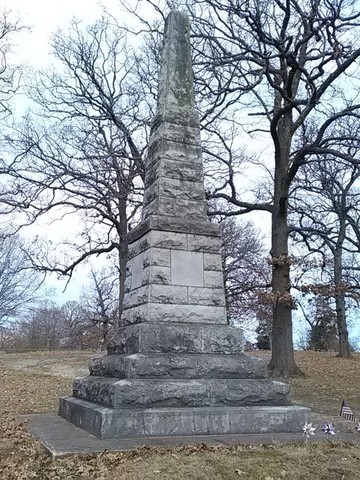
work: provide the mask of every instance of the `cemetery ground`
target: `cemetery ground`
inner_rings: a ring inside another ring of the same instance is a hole
[[[132,452],[117,453],[105,452],[95,455],[73,455],[52,459],[38,441],[29,435],[18,415],[56,411],[59,396],[70,394],[73,377],[87,375],[87,364],[93,353],[77,351],[10,353],[0,352],[0,479],[59,479],[184,480],[277,479],[360,479],[360,443],[346,443],[337,441],[336,434],[326,441],[314,443],[262,445],[207,446],[182,446],[170,449],[141,447]],[[356,424],[340,419],[338,415],[342,399],[346,398],[356,414],[360,414],[360,354],[356,354],[350,359],[338,359],[335,353],[296,352],[296,360],[306,377],[292,380],[293,399],[296,403],[312,407],[312,419],[317,426],[316,437],[322,438],[321,426],[326,422],[333,422],[337,430],[354,432]],[[269,355],[269,352],[255,352],[256,355]]]

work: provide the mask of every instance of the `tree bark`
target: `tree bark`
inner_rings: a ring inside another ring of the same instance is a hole
[[[290,290],[290,261],[288,247],[288,206],[289,184],[288,178],[289,156],[291,141],[291,127],[292,123],[291,114],[287,114],[280,119],[272,131],[275,145],[274,203],[272,218],[272,245],[271,250],[273,274],[272,279],[273,318],[272,339],[272,357],[268,366],[269,374],[274,377],[281,377],[286,378],[303,374],[295,363],[293,348],[292,317],[293,302]]]
[[[342,216],[340,219],[340,228],[339,235],[334,254],[334,277],[335,289],[336,317],[339,340],[339,350],[338,357],[350,358],[351,356],[346,320],[345,303],[345,298],[341,288],[342,286],[342,273],[343,267],[342,263],[343,243],[345,236],[346,225]]]
[[[126,269],[127,262],[128,256],[128,225],[126,208],[127,206],[127,198],[125,194],[124,197],[119,199],[118,205],[119,211],[119,276],[119,325],[121,325],[121,321],[125,291]]]

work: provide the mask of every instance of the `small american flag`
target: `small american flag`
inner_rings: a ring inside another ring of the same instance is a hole
[[[355,417],[351,409],[348,405],[344,399],[341,406],[340,415],[340,416],[344,417],[347,420],[351,421],[355,421]]]

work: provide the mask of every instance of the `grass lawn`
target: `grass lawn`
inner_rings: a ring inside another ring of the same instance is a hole
[[[360,479],[360,445],[336,442],[336,434],[330,441],[304,445],[239,445],[227,447],[205,446],[178,447],[173,449],[141,448],[133,452],[120,454],[106,452],[96,455],[74,455],[63,458],[52,460],[37,440],[28,435],[24,426],[17,418],[16,414],[57,411],[59,395],[70,394],[73,376],[84,375],[91,352],[47,352],[6,354],[0,351],[0,479],[49,479],[140,480],[165,479],[178,480],[193,479],[197,480],[238,479],[260,480],[295,479],[303,480],[326,479]],[[344,431],[348,428],[353,430],[353,423],[340,421],[338,414],[342,399],[346,398],[355,411],[360,414],[360,355],[356,353],[352,359],[337,359],[334,353],[296,352],[296,361],[306,376],[292,381],[293,398],[296,403],[312,407],[314,423],[332,421]]]

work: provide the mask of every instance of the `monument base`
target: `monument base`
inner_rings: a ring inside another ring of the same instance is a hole
[[[310,411],[307,407],[295,406],[255,406],[233,407],[198,407],[133,409],[129,408],[117,409],[104,407],[89,401],[73,397],[62,397],[60,401],[59,415],[100,439],[163,436],[181,436],[243,434],[276,433],[288,433],[301,432],[303,427],[309,420]]]

